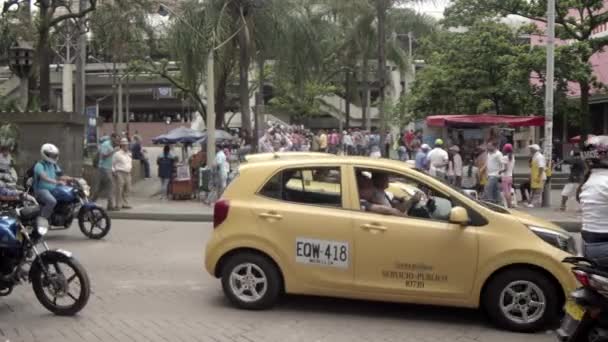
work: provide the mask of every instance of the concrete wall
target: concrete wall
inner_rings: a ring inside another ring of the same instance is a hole
[[[45,143],[55,144],[60,150],[60,165],[67,175],[79,177],[83,175],[84,136],[85,117],[71,113],[56,112],[50,113],[32,112],[30,113],[0,113],[0,123],[12,123],[16,125],[19,131],[17,159],[16,161],[18,172],[20,176],[35,162],[40,159],[40,148]]]

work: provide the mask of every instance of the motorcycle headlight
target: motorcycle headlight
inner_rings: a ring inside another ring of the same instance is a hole
[[[45,236],[48,232],[49,230],[48,226],[49,227],[48,221],[44,218],[42,217],[38,217],[36,221],[36,229],[37,233],[41,236]]]
[[[573,237],[567,234],[552,230],[540,227],[534,226],[529,226],[529,229],[533,232],[540,238],[551,245],[568,253],[575,255],[577,255],[576,245]]]

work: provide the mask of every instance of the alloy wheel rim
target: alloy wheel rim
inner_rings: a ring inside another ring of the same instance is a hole
[[[230,289],[235,296],[240,300],[247,303],[250,303],[258,301],[263,298],[267,291],[268,285],[267,277],[262,269],[258,266],[252,263],[244,263],[236,266],[232,271],[229,278]]]
[[[534,283],[529,281],[522,280],[512,282],[505,287],[501,293],[499,301],[500,308],[502,312],[509,320],[519,324],[528,324],[536,322],[543,317],[546,309],[546,299],[543,291]]]

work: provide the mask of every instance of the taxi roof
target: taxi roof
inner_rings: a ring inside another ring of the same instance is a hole
[[[273,168],[294,165],[319,165],[330,164],[334,165],[347,164],[363,164],[372,167],[406,168],[411,169],[412,167],[408,164],[402,161],[387,159],[381,159],[358,156],[340,156],[324,153],[294,152],[289,152],[289,156],[284,154],[278,157],[270,159],[261,158],[252,163],[245,164],[247,168],[258,167],[262,168],[267,167]],[[297,156],[300,153],[304,154]],[[266,155],[272,155],[271,153]]]
[[[275,153],[270,153],[250,154],[245,157],[247,163],[258,162],[270,161],[277,160],[292,159],[315,158],[321,158],[336,157],[336,155],[331,154],[327,153],[317,152],[273,152]]]

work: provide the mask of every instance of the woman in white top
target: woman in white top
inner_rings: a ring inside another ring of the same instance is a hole
[[[467,165],[463,168],[462,185],[461,183],[463,189],[473,190],[477,190],[479,183],[480,179],[480,175],[479,168],[475,166],[474,159],[470,158],[468,161]]]
[[[505,144],[503,148],[503,157],[502,161],[503,167],[501,174],[502,191],[508,207],[511,208],[513,207],[511,192],[512,194],[513,180],[513,172],[515,164],[515,159],[513,153],[513,146],[510,144]]]

